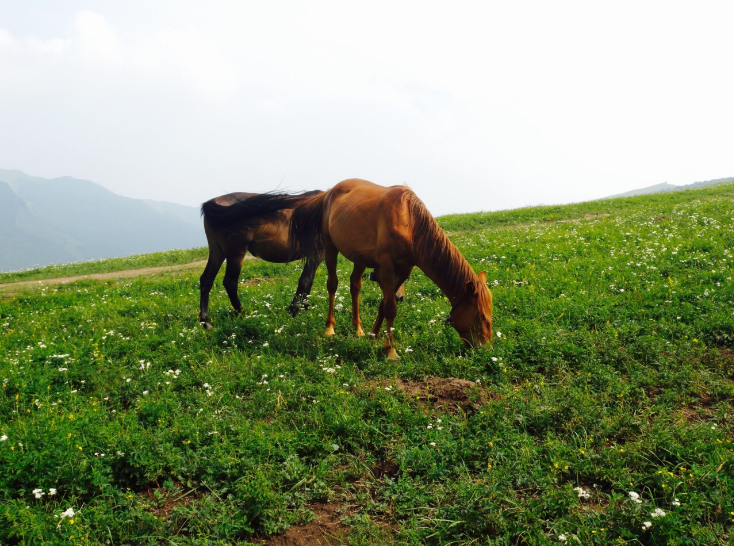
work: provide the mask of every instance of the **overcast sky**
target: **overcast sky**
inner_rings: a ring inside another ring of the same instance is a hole
[[[663,182],[682,184],[734,175],[734,2],[562,2],[421,2],[137,1],[0,1],[0,167],[44,177],[70,176],[92,180],[122,195],[194,205],[229,191],[251,191],[325,189],[346,178],[362,177],[384,185],[408,183],[436,215],[588,200]]]

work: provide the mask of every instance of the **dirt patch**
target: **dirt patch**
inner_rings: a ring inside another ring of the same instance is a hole
[[[687,406],[682,408],[681,414],[686,421],[690,423],[705,421],[709,421],[714,412],[712,407],[716,401],[713,397],[707,394],[702,394],[699,398],[699,402],[694,406]]]
[[[734,374],[734,349],[728,348],[719,348],[718,351],[720,357],[724,360],[725,364],[725,372],[731,375]]]
[[[0,284],[0,291],[4,291],[9,290],[14,292],[18,289],[29,287],[44,287],[49,285],[62,284],[88,279],[91,280],[103,280],[148,275],[163,272],[194,268],[202,268],[207,264],[207,260],[185,264],[170,266],[146,268],[131,270],[112,272],[57,278],[28,281],[22,281],[11,283]]]
[[[193,489],[185,491],[184,486],[180,484],[176,484],[176,490],[168,489],[163,487],[149,488],[141,494],[150,500],[153,505],[150,510],[152,514],[159,518],[167,520],[177,506],[188,506],[201,496],[197,490]]]
[[[379,463],[374,467],[372,468],[372,472],[375,477],[379,479],[385,476],[390,477],[394,477],[398,474],[399,470],[399,465],[390,459],[388,459]]]
[[[259,543],[265,546],[328,546],[344,544],[347,540],[348,527],[341,523],[341,519],[346,513],[340,505],[328,503],[308,506],[317,516],[306,525],[292,526],[280,535],[273,535]]]
[[[398,390],[402,392],[409,398],[424,406],[455,413],[462,412],[470,412],[485,404],[491,399],[496,398],[487,389],[476,383],[465,379],[429,377],[422,381],[418,381],[395,379],[378,381],[372,384],[373,388],[388,390]]]
[[[257,277],[250,279],[244,280],[240,282],[240,286],[258,286],[262,283],[271,283],[278,282],[284,279],[280,278],[261,278]]]

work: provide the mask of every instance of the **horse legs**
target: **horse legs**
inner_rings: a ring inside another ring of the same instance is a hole
[[[352,301],[352,324],[355,329],[356,335],[360,337],[365,335],[361,323],[359,312],[359,295],[361,288],[362,275],[366,268],[355,264],[350,279],[350,293]]]
[[[235,254],[227,257],[227,263],[223,283],[229,297],[231,303],[237,315],[238,315],[242,312],[242,308],[237,291],[239,278],[244,258],[244,254]]]
[[[396,360],[398,356],[394,346],[393,337],[393,325],[397,310],[397,305],[395,297],[395,287],[402,285],[409,275],[412,269],[412,267],[403,272],[394,272],[392,268],[383,268],[381,271],[381,286],[383,293],[383,299],[378,312],[378,321],[373,328],[373,333],[376,329],[378,335],[382,320],[381,314],[383,315],[386,323],[386,333],[384,347],[386,354],[388,360]]]
[[[370,337],[375,339],[379,339],[380,335],[380,331],[384,320],[384,298],[380,303],[378,309],[378,313],[374,324],[370,332]]]
[[[396,291],[395,296],[397,302],[401,302],[404,301],[405,295],[405,289],[404,284],[401,284]],[[380,283],[379,268],[374,268],[369,276],[369,280],[375,282]]]
[[[327,288],[329,295],[329,308],[326,323],[325,335],[330,336],[335,334],[334,328],[335,324],[334,313],[334,304],[335,294],[338,287],[337,266],[338,251],[331,245],[326,245],[325,260],[327,271]]]
[[[200,306],[199,321],[206,330],[211,331],[212,327],[208,313],[209,295],[217,274],[225,258],[224,254],[220,246],[215,241],[209,241],[209,256],[207,264],[203,273],[200,278]]]
[[[311,291],[319,261],[312,258],[307,258],[305,262],[304,268],[299,279],[296,293],[288,309],[289,315],[296,317],[301,309],[308,309],[308,297]]]

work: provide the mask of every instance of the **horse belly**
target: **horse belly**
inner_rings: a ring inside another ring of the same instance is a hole
[[[253,242],[248,247],[249,252],[254,256],[273,263],[286,263],[291,261],[296,258],[285,248],[279,245],[274,245],[271,243],[262,244]]]

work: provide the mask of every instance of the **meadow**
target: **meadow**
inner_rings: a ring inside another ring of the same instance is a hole
[[[288,534],[311,527],[336,544],[561,544],[708,545],[732,543],[734,523],[734,184],[699,190],[578,204],[442,217],[439,222],[476,271],[486,270],[494,298],[494,340],[491,347],[467,350],[444,320],[450,309],[442,293],[418,269],[410,276],[395,324],[399,361],[386,362],[380,344],[354,336],[350,322],[349,263],[341,260],[335,337],[323,337],[326,306],[325,269],[319,267],[309,309],[294,319],[286,314],[302,265],[246,260],[240,281],[244,315],[235,317],[218,278],[211,299],[212,332],[197,324],[199,270],[183,270],[102,282],[86,280],[0,297],[0,544],[285,544]],[[370,325],[381,296],[376,284],[363,282],[362,319]],[[202,250],[167,258],[177,263],[202,259]]]

